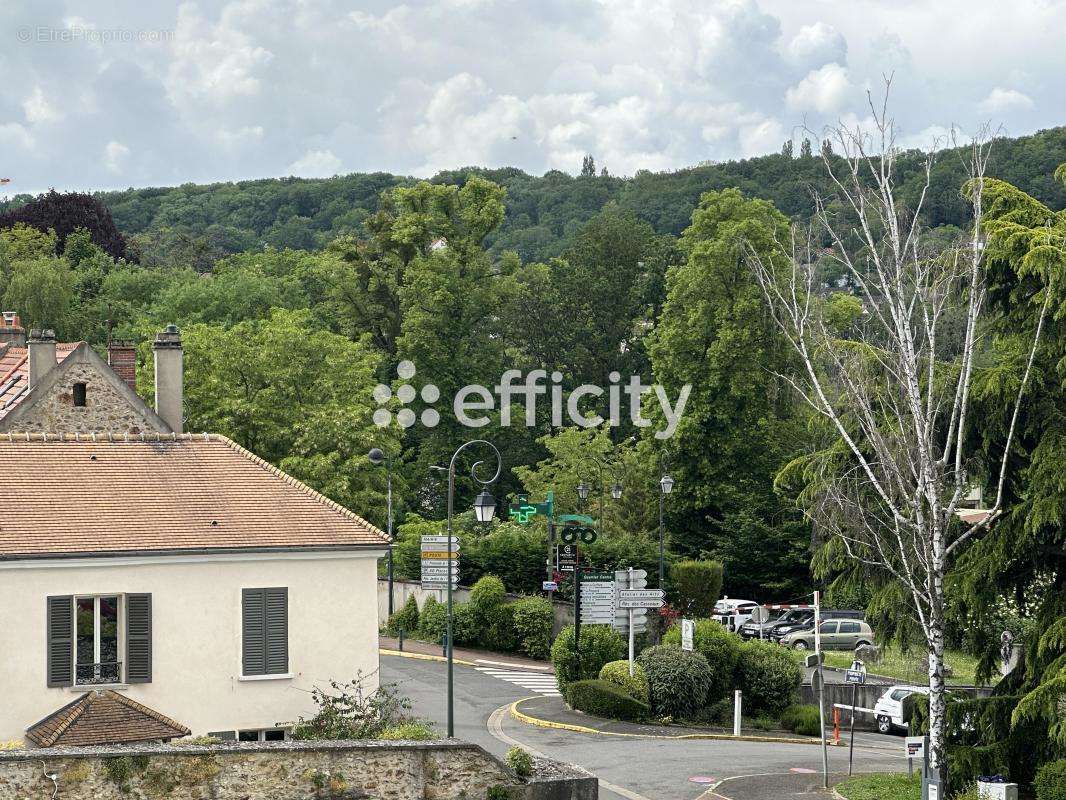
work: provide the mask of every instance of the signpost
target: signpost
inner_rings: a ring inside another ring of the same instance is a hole
[[[542,581],[542,591],[554,591],[558,590],[558,582],[554,581]]]
[[[559,544],[556,551],[558,568],[558,572],[573,572],[578,561],[579,553],[577,544]]]
[[[855,709],[857,702],[857,694],[859,686],[865,684],[867,672],[864,663],[860,660],[854,660],[850,669],[846,671],[845,678],[845,683],[852,684],[852,702],[850,728],[849,761],[849,776],[852,775],[853,765],[853,758],[855,723]]]
[[[458,563],[460,547],[459,538],[455,536],[431,535],[423,535],[420,542],[421,556],[421,585],[424,590],[444,590],[450,587],[454,589],[458,586],[459,567]]]
[[[694,621],[690,619],[682,619],[681,629],[682,649],[686,651],[693,651],[694,647],[693,638],[694,640]]]

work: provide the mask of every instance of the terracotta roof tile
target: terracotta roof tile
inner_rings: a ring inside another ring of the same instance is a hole
[[[72,435],[0,433],[0,466],[5,477],[0,495],[0,559],[149,552],[167,553],[211,550],[371,547],[389,543],[386,533],[223,436],[206,434]]]
[[[26,738],[41,747],[60,746],[89,746],[162,740],[189,735],[190,729],[162,714],[112,690],[94,690],[83,695],[27,729]]]
[[[8,346],[0,352],[0,420],[11,413],[26,396],[28,389],[28,348]],[[56,345],[56,356],[57,364],[62,362],[82,343],[60,343]]]

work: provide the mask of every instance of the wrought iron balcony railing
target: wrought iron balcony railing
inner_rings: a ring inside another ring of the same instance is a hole
[[[81,664],[76,664],[76,671],[75,684],[80,685],[114,684],[121,682],[122,668],[122,662],[112,661],[114,662],[105,662]]]

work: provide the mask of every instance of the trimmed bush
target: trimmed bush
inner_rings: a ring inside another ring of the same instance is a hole
[[[638,659],[647,677],[649,688],[649,697],[651,708],[657,715],[681,718],[693,718],[705,703],[713,678],[713,672],[705,657],[701,653],[684,651],[679,647],[668,645],[658,645],[644,650]]]
[[[581,649],[580,660],[574,648],[574,628],[571,624],[562,630],[551,647],[551,657],[560,691],[564,690],[568,683],[579,680],[596,679],[603,664],[620,659],[625,651],[626,645],[620,634],[605,625],[588,625],[582,627],[580,639]]]
[[[634,674],[630,676],[628,659],[609,662],[602,667],[599,673],[599,679],[612,683],[620,687],[632,697],[644,703],[648,703],[649,691],[648,681],[643,669],[638,663],[634,663]]]
[[[1060,759],[1044,764],[1038,771],[1034,783],[1034,788],[1036,800],[1066,800],[1066,759]]]
[[[518,638],[515,630],[513,605],[503,604],[488,610],[484,616],[483,625],[479,637],[480,645],[487,649],[509,652],[517,650],[518,646]]]
[[[714,674],[712,685],[708,692],[707,703],[712,704],[730,695],[737,683],[736,673],[740,655],[740,648],[743,643],[740,637],[728,631],[719,622],[708,619],[696,620],[693,641],[694,650],[705,656]],[[664,635],[663,644],[681,645],[681,625],[674,625]]]
[[[796,704],[790,706],[781,714],[780,723],[784,729],[801,735],[816,736],[820,735],[820,719],[819,710],[816,705],[806,705]]]
[[[430,595],[425,602],[419,618],[419,626],[418,633],[419,637],[429,642],[442,643],[447,621],[446,605],[438,602],[434,596]]]
[[[485,615],[495,608],[503,605],[506,601],[506,592],[503,581],[498,577],[487,575],[480,578],[473,586],[470,593],[469,604],[477,613]]]
[[[513,614],[514,628],[519,650],[530,658],[539,659],[546,659],[550,654],[554,614],[551,603],[544,597],[528,597],[517,601],[510,606]]]
[[[670,577],[679,594],[678,607],[683,616],[690,618],[709,617],[719,597],[723,580],[723,566],[720,562],[688,559],[673,563],[670,567]]]
[[[454,644],[458,646],[479,646],[481,634],[481,618],[469,603],[463,603],[457,604],[453,602],[453,628]]]
[[[629,721],[637,721],[645,719],[649,716],[650,710],[648,705],[634,698],[618,685],[604,680],[595,679],[574,681],[568,684],[564,692],[565,699],[571,708],[593,715],[614,719]]]
[[[410,595],[402,609],[394,613],[387,622],[386,631],[389,636],[397,637],[401,628],[407,634],[413,634],[418,631],[419,621],[419,611],[417,601],[414,595]]]
[[[764,712],[773,715],[781,714],[794,700],[803,677],[803,670],[788,651],[778,645],[754,640],[741,645],[738,667],[739,687],[743,692],[745,704],[750,713]]]

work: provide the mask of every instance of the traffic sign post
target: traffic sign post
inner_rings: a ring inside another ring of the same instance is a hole
[[[690,619],[682,619],[681,629],[682,649],[686,651],[693,651],[694,647],[694,621]]]
[[[851,667],[846,673],[845,682],[852,684],[852,702],[850,728],[849,759],[849,776],[852,775],[853,765],[853,758],[855,727],[855,710],[857,702],[857,692],[859,686],[865,684],[866,676],[866,669],[864,663],[860,660],[854,660]]]
[[[458,536],[436,535],[423,535],[420,540],[421,587],[425,590],[438,590],[443,591],[456,588],[458,584],[459,568],[458,560],[460,555],[461,545]]]

